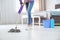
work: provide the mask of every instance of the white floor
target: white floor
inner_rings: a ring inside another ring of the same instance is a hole
[[[16,25],[0,25],[0,40],[60,40],[60,27],[59,26],[55,26],[55,28],[43,28],[45,27],[41,26],[40,27],[35,25],[35,29],[33,30],[34,29],[25,30],[29,28],[28,27],[27,25],[18,25],[18,28],[22,31],[19,33],[8,33],[8,30],[12,28],[16,27]]]

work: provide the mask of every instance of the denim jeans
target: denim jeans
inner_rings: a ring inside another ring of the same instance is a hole
[[[32,23],[31,12],[34,2],[33,0],[32,2],[28,2],[26,5],[26,9],[28,14],[28,25]]]
[[[26,11],[28,11],[29,2],[26,2]]]

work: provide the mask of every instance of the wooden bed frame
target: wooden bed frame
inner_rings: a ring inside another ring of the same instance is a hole
[[[55,9],[60,9],[60,4],[56,4],[55,7]]]

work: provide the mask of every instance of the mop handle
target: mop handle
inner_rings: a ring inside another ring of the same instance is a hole
[[[18,17],[16,22],[16,26],[17,26],[19,18],[20,18],[20,15],[22,11],[23,7],[26,2],[23,3],[22,0],[19,0],[21,6],[18,12]],[[23,4],[23,5],[22,6],[22,4]]]
[[[17,28],[17,25],[19,21],[18,21],[20,18],[20,14],[18,14],[17,16],[16,25]]]
[[[22,10],[24,5],[22,1],[23,0],[19,0],[21,6],[18,12],[18,14],[17,18],[16,25],[17,26],[20,15],[20,14]],[[22,6],[22,4],[23,4],[23,5]]]

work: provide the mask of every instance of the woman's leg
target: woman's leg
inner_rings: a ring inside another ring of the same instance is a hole
[[[29,2],[26,2],[26,10],[28,11]]]
[[[32,23],[31,12],[34,2],[29,2],[28,13],[28,25],[30,25]]]

